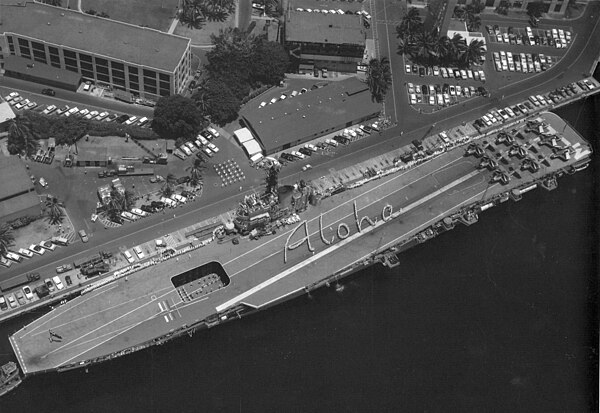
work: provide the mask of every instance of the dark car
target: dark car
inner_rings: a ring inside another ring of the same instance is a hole
[[[421,91],[423,95],[428,95],[429,93],[429,87],[428,89],[427,85],[421,85]]]
[[[119,116],[118,114],[112,114],[106,118],[106,121],[109,122],[115,121]]]
[[[302,148],[298,149],[299,152],[307,156],[311,156],[313,153],[313,152],[306,148]]]
[[[154,208],[150,205],[143,205],[139,208],[143,211],[149,213],[153,213],[155,212],[155,208]]]
[[[72,281],[70,276],[68,275],[64,277],[66,278],[65,279],[67,286],[71,286],[72,285]]]
[[[295,157],[292,155],[288,153],[283,153],[279,156],[285,160],[292,162],[295,161]]]
[[[161,208],[161,209],[165,207],[165,206],[164,202],[160,201],[152,201],[151,204],[152,207],[157,208]]]
[[[123,123],[129,119],[129,116],[127,115],[122,115],[118,117],[117,117],[115,121],[118,123]]]
[[[350,140],[346,137],[339,135],[335,136],[332,138],[339,143],[344,145],[348,145],[350,142]]]
[[[425,75],[425,68],[423,67],[419,67],[419,76],[422,77]]]
[[[44,88],[41,93],[45,95],[51,96],[55,96],[55,92],[54,90],[49,88]]]
[[[178,184],[184,184],[190,181],[191,178],[188,176],[185,176],[178,178],[176,182]]]

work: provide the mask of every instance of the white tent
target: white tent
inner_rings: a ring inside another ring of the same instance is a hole
[[[253,139],[253,137],[250,131],[247,128],[243,128],[238,130],[234,131],[234,135],[236,139],[240,145],[243,145],[243,143]]]
[[[248,141],[247,141],[242,144],[248,155],[250,157],[258,153],[262,153],[262,149],[256,140],[252,139]]]

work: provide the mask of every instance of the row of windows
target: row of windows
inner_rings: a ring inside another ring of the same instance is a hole
[[[126,87],[126,72],[128,73],[130,89],[139,91],[139,68],[127,66],[123,63],[112,61],[99,57],[77,52],[67,49],[62,49],[63,54],[64,68],[70,71],[81,73],[84,77],[111,84],[109,73],[112,74],[112,83],[116,86]],[[21,38],[17,38],[21,57],[31,59],[33,50],[33,59],[38,62],[50,64],[54,67],[61,68],[61,60],[59,48]],[[144,87],[144,91],[151,94],[165,96],[170,94],[170,87],[171,75],[148,69],[142,69]],[[185,63],[178,70],[179,78],[185,78],[190,69]],[[10,52],[15,55],[14,41],[13,36],[7,36]],[[192,54],[188,52],[184,61],[189,62]],[[94,68],[96,72],[94,77]]]

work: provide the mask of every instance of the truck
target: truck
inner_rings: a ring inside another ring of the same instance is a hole
[[[12,278],[0,282],[0,291],[6,292],[16,287],[36,281],[40,279],[40,274],[37,272],[29,272],[31,273],[22,274]]]

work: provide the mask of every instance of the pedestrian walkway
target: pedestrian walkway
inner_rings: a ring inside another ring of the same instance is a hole
[[[167,32],[169,34],[173,34],[179,22],[180,21],[176,18],[174,18]]]

